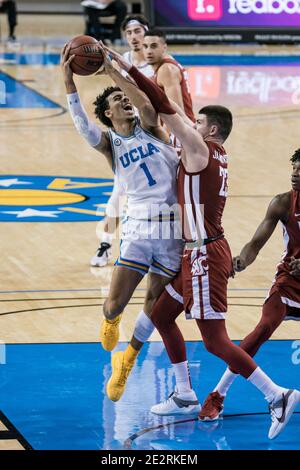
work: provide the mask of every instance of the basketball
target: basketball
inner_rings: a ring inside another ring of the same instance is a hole
[[[96,39],[90,36],[85,35],[81,35],[74,38],[70,41],[70,56],[75,54],[75,56],[70,65],[73,72],[78,75],[85,76],[93,74],[98,71],[103,64],[103,56],[100,48],[98,43]]]

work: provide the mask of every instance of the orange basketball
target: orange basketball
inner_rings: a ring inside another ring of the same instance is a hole
[[[103,64],[103,55],[101,51],[100,47],[96,39],[90,36],[85,35],[81,35],[72,39],[69,43],[71,47],[70,51],[70,55],[75,55],[75,56],[70,65],[73,72],[78,75],[84,76],[93,74],[98,71]]]

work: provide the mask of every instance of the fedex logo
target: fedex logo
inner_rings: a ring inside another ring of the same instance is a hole
[[[196,20],[217,20],[221,18],[222,14],[222,0],[188,0],[188,14],[191,19]]]

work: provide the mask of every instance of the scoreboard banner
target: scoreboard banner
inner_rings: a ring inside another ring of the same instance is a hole
[[[195,40],[215,37],[216,41],[224,39],[230,41],[255,40],[259,42],[300,42],[300,0],[148,0],[148,12],[153,24],[166,30],[168,39],[179,37],[184,40]]]

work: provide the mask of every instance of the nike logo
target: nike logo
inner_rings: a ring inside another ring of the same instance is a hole
[[[282,413],[280,417],[275,414],[275,416],[277,420],[279,423],[283,423],[285,421],[286,409],[289,397],[293,392],[293,390],[289,390],[287,394],[286,395],[284,394],[282,395],[282,399],[277,402],[273,407],[274,411],[277,408],[282,408]]]
[[[295,213],[295,217],[299,217],[300,215],[300,213]]]

